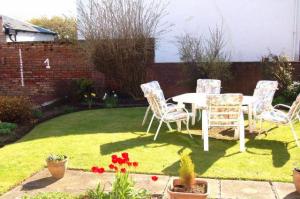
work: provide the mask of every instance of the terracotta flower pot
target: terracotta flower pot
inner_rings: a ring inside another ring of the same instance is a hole
[[[65,172],[67,168],[68,159],[66,159],[62,161],[46,161],[47,163],[48,169],[51,174],[53,178],[58,179],[60,179],[64,177]]]
[[[297,192],[300,193],[300,169],[296,169],[296,167],[293,172],[293,179],[295,187]]]
[[[206,193],[196,193],[178,192],[172,191],[175,186],[181,185],[179,179],[175,179],[174,178],[173,183],[167,190],[169,197],[169,199],[207,199],[208,195],[208,182],[203,180],[195,180],[195,184],[204,184],[206,187]]]

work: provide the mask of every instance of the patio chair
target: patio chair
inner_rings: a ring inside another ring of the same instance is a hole
[[[191,115],[184,107],[180,107],[174,104],[166,103],[166,99],[162,98],[161,91],[152,89],[148,90],[149,86],[149,84],[142,84],[141,87],[149,103],[151,109],[153,113],[150,123],[147,130],[147,134],[149,133],[151,126],[155,117],[159,120],[159,125],[156,132],[154,139],[155,141],[157,137],[162,124],[162,123],[166,123],[167,124],[169,129],[171,128],[169,123],[176,122],[177,124],[183,121],[186,125],[187,130],[191,138],[192,136],[189,131],[189,119]],[[169,108],[172,107],[174,108]]]
[[[282,104],[275,105],[270,111],[266,111],[261,114],[259,118],[260,120],[260,134],[262,130],[262,125],[263,121],[274,123],[277,125],[285,125],[289,126],[295,140],[297,146],[300,147],[297,134],[295,131],[293,123],[300,120],[299,114],[300,110],[300,94],[299,94],[296,99],[293,103],[292,106],[289,106]],[[278,109],[276,109],[280,107],[287,108],[289,111],[287,113],[282,111]]]
[[[209,128],[214,127],[235,128],[235,138],[239,137],[240,141],[240,151],[245,151],[245,146],[244,119],[242,110],[243,94],[214,94],[207,96],[207,100],[208,110],[204,109],[203,112],[204,128],[203,126],[204,151],[208,151],[209,149],[208,141],[209,133]]]
[[[197,82],[196,93],[211,94],[220,94],[221,90],[221,82],[220,80],[212,79],[198,79]],[[199,121],[201,118],[201,110],[205,108],[206,107],[200,107],[196,105],[197,106],[192,107],[192,113],[194,114],[192,123],[195,124],[195,120],[197,112],[198,109],[199,111]]]
[[[142,88],[144,95],[146,95],[153,90],[157,90],[159,95],[161,99],[166,101],[167,102],[172,98],[165,99],[163,92],[160,86],[158,81],[152,81],[142,85],[145,85]],[[147,119],[150,109],[151,109],[149,105],[146,110],[142,123],[142,125],[143,127]],[[167,104],[167,107],[171,109],[175,109],[176,107],[175,108],[174,104]],[[170,130],[170,126],[168,124],[168,126]],[[148,103],[149,104],[149,100]]]
[[[255,99],[255,101],[252,108],[253,109],[253,113],[254,121],[258,119],[257,118],[262,112],[271,110],[272,108],[272,104],[273,98],[278,86],[278,82],[276,81],[263,80],[258,82],[254,91],[253,96]],[[243,107],[243,112],[247,114],[248,113],[248,109],[247,107]]]

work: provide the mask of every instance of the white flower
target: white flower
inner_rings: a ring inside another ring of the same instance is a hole
[[[107,93],[105,93],[102,99],[105,100],[107,97]]]
[[[114,94],[114,97],[117,98],[118,97],[117,94]]]
[[[91,96],[96,97],[96,94],[95,93],[91,93]]]

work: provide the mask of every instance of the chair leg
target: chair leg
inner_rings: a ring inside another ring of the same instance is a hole
[[[245,133],[244,124],[244,120],[243,113],[241,113],[240,123],[239,130],[240,146],[240,151],[243,152],[245,151]]]
[[[181,121],[179,121],[175,122],[177,123],[177,131],[180,132],[181,130]]]
[[[173,131],[173,130],[169,122],[168,121],[167,126],[169,130],[169,131]]]
[[[149,105],[146,111],[142,122],[142,126],[144,126],[145,123],[149,112],[150,111],[150,107]]]
[[[155,116],[154,117],[154,113],[153,115],[150,122],[148,127],[146,135],[147,134],[148,134],[150,130],[151,126]]]
[[[261,118],[259,121],[260,128],[259,126],[259,134],[263,133],[262,132],[262,126],[263,120]]]
[[[155,141],[158,135],[160,129],[163,122],[163,119],[161,119],[158,127],[155,135],[154,140]]]
[[[193,102],[192,107],[192,115],[193,113],[192,120],[192,125],[195,125],[197,112],[196,107],[196,106]]]
[[[203,110],[199,109],[199,116],[198,120],[200,121],[202,116],[202,111]]]
[[[189,127],[189,117],[187,118],[186,127],[187,131],[190,137],[193,138],[193,137],[190,132]]]
[[[293,135],[297,146],[300,147],[298,140],[298,138],[293,125],[292,122],[289,122],[291,131]]]

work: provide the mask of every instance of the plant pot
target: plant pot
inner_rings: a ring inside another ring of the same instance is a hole
[[[300,170],[295,168],[293,172],[293,179],[295,187],[297,192],[300,193]]]
[[[64,177],[65,172],[67,168],[68,159],[66,159],[62,161],[47,161],[47,164],[49,172],[51,173],[52,177],[56,179],[60,179]]]
[[[180,186],[181,184],[179,179],[173,179],[173,183],[167,190],[169,197],[169,199],[207,199],[208,195],[208,182],[204,180],[195,180],[195,184],[200,185],[205,185],[206,187],[206,193],[194,193],[182,192],[178,192],[172,191],[175,186]]]

